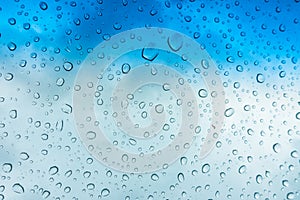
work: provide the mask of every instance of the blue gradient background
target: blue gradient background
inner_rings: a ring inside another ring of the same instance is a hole
[[[0,166],[0,199],[109,199],[244,199],[300,199],[299,192],[300,161],[298,156],[292,156],[291,152],[300,150],[300,120],[295,117],[300,110],[300,71],[299,67],[300,31],[300,1],[196,1],[145,1],[137,0],[59,1],[48,1],[48,10],[40,10],[39,1],[20,0],[16,1],[2,0],[0,4],[0,95],[4,100],[0,102]],[[72,93],[74,81],[81,63],[92,49],[106,37],[128,30],[146,26],[154,26],[172,29],[183,33],[193,38],[204,47],[218,66],[226,95],[226,108],[234,107],[235,113],[225,120],[224,130],[219,140],[220,144],[205,160],[199,160],[194,152],[186,152],[187,164],[178,161],[165,170],[155,172],[160,178],[156,181],[151,180],[152,174],[125,174],[108,168],[92,158],[81,143],[76,132],[72,115],[61,111],[66,108],[66,104],[72,105]],[[24,194],[15,193],[12,185],[19,182],[24,188]],[[72,62],[74,67],[70,72],[63,69],[63,64],[67,61]],[[3,170],[3,163],[11,163],[13,167],[9,174]],[[50,166],[58,166],[59,172],[53,176],[49,170]],[[202,166],[207,163],[211,166],[207,174],[201,172]],[[259,84],[256,79],[258,73],[263,74],[265,81]],[[7,46],[11,41],[17,45],[16,50],[10,51]],[[13,120],[9,114],[15,108],[19,116]],[[248,168],[242,175],[237,171],[243,164]],[[272,148],[275,143],[280,143],[281,149],[278,153]],[[27,152],[30,159],[22,160],[20,152]],[[55,83],[59,77],[65,79],[62,87]],[[8,22],[8,18],[16,18],[16,24],[11,26]],[[101,195],[103,188],[110,191],[109,196]],[[30,30],[23,29],[23,23],[30,23]],[[6,80],[9,72],[14,76],[11,81]],[[27,62],[25,68],[19,65],[23,59]],[[48,134],[48,140],[42,140],[42,134]],[[262,182],[256,180],[257,175],[263,176]],[[180,173],[184,174],[184,180],[177,177]],[[237,71],[238,64],[242,66],[243,70]],[[249,111],[243,110],[246,105],[250,107]],[[121,25],[121,29],[116,31],[117,24]],[[81,24],[75,25],[79,18]],[[249,129],[253,130],[253,134],[249,134]],[[190,16],[192,21],[185,20]],[[91,182],[96,188],[90,187]],[[50,191],[49,197],[45,191]],[[72,174],[68,175],[70,169]]]

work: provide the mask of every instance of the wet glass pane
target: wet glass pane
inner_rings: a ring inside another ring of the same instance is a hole
[[[267,200],[300,199],[299,179],[300,173],[300,72],[299,65],[300,47],[299,0],[281,1],[234,1],[162,0],[158,1],[132,0],[93,0],[83,1],[51,0],[47,1],[1,0],[0,6],[0,200],[21,200],[44,199],[63,200],[100,199],[139,200],[260,199]]]

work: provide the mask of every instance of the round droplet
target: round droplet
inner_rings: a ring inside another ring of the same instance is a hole
[[[101,194],[102,197],[106,197],[109,196],[110,192],[110,190],[106,188],[102,189],[100,194]]]
[[[229,108],[225,110],[224,115],[227,117],[231,117],[234,113],[235,112],[233,108]]]
[[[63,64],[63,68],[67,71],[71,71],[73,68],[73,64],[70,62],[66,62]]]
[[[95,188],[95,184],[91,183],[88,183],[87,185],[87,189],[90,190],[94,190]]]
[[[153,174],[152,173],[151,178],[153,181],[158,181],[159,180],[159,176],[157,174]]]
[[[12,73],[6,73],[4,77],[5,80],[7,81],[11,81],[14,77]]]
[[[57,166],[52,166],[51,168],[50,166],[49,173],[50,175],[54,175],[58,173],[59,169]]]
[[[299,156],[298,152],[296,151],[298,150],[295,150],[291,152],[291,157],[294,158],[298,158]]]
[[[180,161],[181,165],[186,165],[187,163],[187,158],[185,157],[181,157]]]
[[[247,168],[245,167],[247,166],[243,165],[239,167],[241,168],[238,169],[238,171],[240,174],[244,174],[245,173]]]
[[[8,22],[10,25],[15,25],[16,23],[16,19],[14,18],[10,18],[9,17]]]
[[[11,163],[4,163],[2,166],[2,168],[3,172],[8,173],[10,173],[12,171],[12,167],[13,167]]]
[[[210,165],[207,163],[203,165],[202,168],[202,173],[208,173],[210,170]]]
[[[256,77],[257,82],[259,83],[263,83],[265,80],[265,78],[263,74],[259,73],[258,73]]]
[[[24,191],[25,191],[23,186],[19,183],[15,183],[12,187],[12,189],[15,193],[20,194],[24,193]]]
[[[48,8],[48,7],[47,3],[42,1],[42,2],[39,3],[39,7],[43,10],[47,10]]]
[[[170,85],[168,83],[164,83],[166,84],[163,84],[163,90],[165,91],[169,91],[170,89]]]
[[[285,32],[286,28],[287,27],[283,24],[280,24],[279,29],[281,32]]]
[[[204,69],[208,69],[209,68],[209,64],[208,60],[204,59],[202,59],[201,62],[201,64]]]
[[[164,106],[161,104],[157,104],[155,107],[155,111],[158,113],[162,113],[164,110]]]
[[[209,95],[208,94],[207,90],[203,89],[200,89],[198,92],[199,97],[204,98],[205,98]]]
[[[279,143],[275,143],[273,146],[273,150],[275,153],[279,153],[281,149],[281,145]]]
[[[287,199],[290,200],[295,199],[295,194],[293,192],[289,192],[287,195]]]
[[[56,85],[59,86],[63,86],[63,85],[65,81],[63,78],[58,78],[56,81]]]
[[[124,63],[122,66],[122,73],[125,74],[129,73],[130,69],[131,71],[131,67],[128,63]]]
[[[17,47],[17,45],[15,43],[11,42],[10,41],[7,45],[7,46],[10,51],[14,51]]]
[[[92,131],[88,131],[86,135],[86,137],[90,140],[92,140],[96,138],[96,133]]]

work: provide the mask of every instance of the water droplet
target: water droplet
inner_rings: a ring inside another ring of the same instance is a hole
[[[25,191],[23,186],[19,183],[15,183],[12,187],[13,191],[18,194],[21,194],[25,192],[23,191]]]
[[[275,143],[273,146],[273,150],[275,153],[279,153],[281,150],[281,145],[279,143]]]
[[[62,112],[66,113],[67,114],[73,113],[72,112],[72,106],[68,104],[63,104],[65,105],[61,108]]]
[[[11,81],[14,77],[12,73],[6,73],[4,77],[5,80],[7,81]]]
[[[158,181],[159,180],[159,176],[157,174],[153,174],[152,173],[151,178],[153,181]]]
[[[63,86],[64,82],[65,82],[64,78],[58,78],[56,81],[56,85],[59,86]]]
[[[170,89],[170,84],[166,83],[164,83],[163,86],[163,90],[165,91],[169,91]]]
[[[92,140],[96,138],[96,133],[92,131],[88,131],[86,135],[86,137],[90,140]]]
[[[101,194],[102,197],[106,197],[109,196],[110,192],[110,190],[106,188],[102,189],[100,194]]]
[[[95,184],[91,183],[88,183],[87,185],[87,189],[90,190],[94,190],[95,188]]]
[[[164,110],[164,106],[161,104],[157,104],[155,107],[155,111],[158,113],[162,113]]]
[[[201,65],[204,69],[208,69],[209,67],[209,63],[207,59],[202,59],[201,61]]]
[[[131,71],[131,66],[127,63],[125,63],[122,65],[122,69],[121,69],[123,74],[125,74],[129,73],[130,69]]]
[[[184,174],[183,173],[179,173],[177,176],[177,178],[180,183],[184,182],[185,178]]]
[[[12,171],[12,167],[13,167],[11,163],[4,163],[2,166],[2,170],[6,173],[10,173]]]
[[[73,64],[70,62],[66,62],[63,64],[63,68],[67,71],[71,71],[73,68]]]
[[[210,170],[210,165],[207,163],[203,165],[202,168],[202,173],[208,173]]]
[[[282,180],[282,184],[284,187],[288,187],[289,185],[289,181],[287,180]]]
[[[59,169],[57,166],[52,166],[51,168],[50,166],[49,173],[50,175],[54,175],[58,173]]]
[[[256,176],[256,182],[259,184],[261,184],[263,180],[262,174],[261,176],[260,174]]]
[[[24,152],[21,152],[20,155],[20,159],[24,160],[28,160],[29,158],[29,157],[28,153]]]
[[[157,49],[149,48],[143,48],[142,51],[142,57],[146,60],[151,61],[155,60],[155,59],[159,54]]]
[[[47,3],[42,1],[42,2],[39,3],[39,7],[43,10],[47,10],[48,8],[48,7]]]
[[[244,165],[240,166],[240,168],[238,170],[239,173],[241,174],[245,173],[247,168],[245,167],[247,166]]]
[[[17,45],[15,43],[11,42],[10,41],[7,45],[7,46],[10,51],[14,51],[17,47]]]
[[[10,25],[15,25],[16,23],[16,19],[14,18],[10,18],[9,17],[8,22]]]
[[[287,199],[290,200],[295,199],[295,194],[293,192],[289,192],[287,195]]]
[[[284,24],[280,24],[279,29],[280,32],[285,32],[286,30],[286,26]]]
[[[258,73],[256,77],[257,82],[259,83],[263,83],[265,80],[265,78],[263,74],[259,73]]]
[[[299,156],[298,152],[296,151],[298,150],[295,150],[291,152],[291,157],[294,158],[298,158]]]
[[[168,37],[167,42],[168,45],[171,50],[175,52],[179,51],[182,47],[183,46],[182,35],[178,34],[175,34],[170,37]]]
[[[204,98],[205,98],[209,95],[208,94],[207,90],[203,89],[200,89],[198,92],[199,97]]]
[[[225,110],[224,115],[227,117],[231,117],[234,113],[235,112],[233,108],[229,108]]]
[[[296,119],[300,120],[300,113],[299,111],[296,115]]]
[[[187,159],[186,157],[181,157],[180,161],[181,165],[186,165],[188,160]]]

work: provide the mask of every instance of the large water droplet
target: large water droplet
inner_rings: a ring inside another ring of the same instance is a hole
[[[279,143],[275,143],[273,146],[273,150],[275,153],[279,153],[281,150],[281,145]]]
[[[24,193],[24,191],[25,191],[23,186],[19,183],[15,183],[12,187],[12,189],[15,193],[20,194]]]

